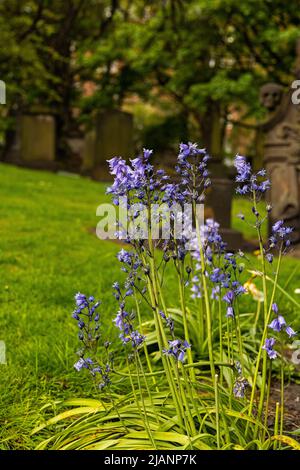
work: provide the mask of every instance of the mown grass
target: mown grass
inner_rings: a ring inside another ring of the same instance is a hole
[[[26,449],[35,447],[35,437],[30,437],[30,431],[36,424],[40,409],[44,403],[53,402],[70,397],[93,397],[90,384],[84,376],[73,371],[74,353],[78,345],[76,338],[76,327],[70,317],[73,306],[72,299],[75,292],[80,291],[102,299],[102,324],[108,338],[117,338],[112,322],[117,306],[111,293],[111,283],[121,276],[119,265],[114,259],[120,247],[113,242],[96,239],[95,228],[97,223],[96,208],[101,202],[110,201],[105,194],[105,185],[84,178],[23,169],[1,164],[0,169],[0,340],[5,341],[7,350],[7,365],[0,365],[0,449]],[[284,261],[281,282],[282,287],[288,279],[288,290],[295,299],[294,289],[300,286],[299,274],[289,279],[290,274],[300,262],[288,258]],[[233,216],[234,227],[244,230],[247,238],[254,238],[255,232]],[[168,302],[170,307],[177,307],[173,289],[172,278],[168,277]],[[282,303],[291,318],[294,311],[294,304],[282,297]],[[233,213],[245,212],[244,203],[235,199]],[[298,317],[293,326],[300,328],[300,322]],[[53,408],[48,412],[53,416]]]

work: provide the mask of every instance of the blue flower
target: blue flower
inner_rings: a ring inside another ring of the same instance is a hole
[[[133,258],[133,253],[131,252],[129,252],[123,249],[121,249],[119,253],[117,255],[118,260],[123,263],[130,264],[131,264],[132,256]]]
[[[296,335],[297,335],[297,331],[296,333],[290,326],[287,326],[285,330],[288,335],[290,338]]]
[[[231,290],[227,292],[223,298],[223,299],[226,303],[231,304],[233,303],[234,299],[235,296],[233,291]]]
[[[228,306],[227,308],[226,315],[227,318],[234,318],[234,310],[232,306]]]
[[[277,303],[273,303],[271,309],[272,307],[272,311],[276,314],[278,314],[278,307]]]
[[[269,179],[258,183],[258,177],[264,177],[266,173],[265,170],[261,170],[254,174],[252,172],[251,164],[247,162],[245,157],[238,154],[235,158],[234,165],[237,171],[236,181],[239,183],[243,183],[236,189],[237,193],[243,195],[254,192],[261,194],[265,193],[270,186]]]
[[[244,398],[246,390],[249,386],[249,382],[243,377],[238,377],[235,382],[234,385],[233,389],[233,393],[236,398]]]
[[[273,338],[266,338],[265,343],[263,347],[264,350],[266,350],[268,355],[270,359],[274,359],[277,357],[277,353],[273,348],[276,342],[277,341]]]
[[[145,336],[141,335],[138,331],[133,331],[130,336],[130,337],[132,344],[133,347],[136,348],[142,344],[145,340]]]
[[[267,253],[266,256],[265,256],[268,262],[271,263],[273,262],[273,258],[274,258],[273,254],[269,253]]]
[[[81,369],[86,368],[84,369],[89,369],[89,366],[93,364],[93,363],[92,359],[88,358],[84,359],[85,358],[81,358],[74,364],[74,368],[79,372]]]
[[[85,295],[80,293],[77,293],[75,296],[76,305],[79,307],[83,305],[86,305],[87,303],[87,299]]]
[[[286,324],[284,317],[280,315],[278,315],[278,317],[273,320],[269,325],[269,329],[270,328],[279,333]]]
[[[185,358],[186,350],[191,348],[191,345],[185,340],[183,341],[179,339],[174,339],[176,340],[170,340],[168,341],[169,347],[168,349],[164,349],[163,352],[166,355],[173,357],[177,360],[181,362],[183,362]]]
[[[252,172],[250,163],[247,163],[245,157],[243,156],[237,155],[235,158],[234,164],[237,170],[238,175],[237,173],[236,181],[239,182],[244,182],[250,179],[251,173]]]
[[[293,232],[293,228],[291,227],[285,226],[283,220],[278,220],[272,227],[272,234],[269,240],[270,240],[270,248],[271,248],[275,247],[278,242],[284,243],[284,245],[287,249],[290,245],[289,235]]]

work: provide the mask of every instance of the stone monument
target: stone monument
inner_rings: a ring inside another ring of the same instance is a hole
[[[55,121],[53,116],[40,114],[41,115],[24,115],[21,117],[20,128],[20,142],[21,162],[28,167],[32,167],[52,169],[55,161]]]
[[[16,129],[12,143],[5,156],[5,161],[28,167],[44,169],[55,169],[56,165],[55,161],[56,149],[56,128],[54,116],[40,110],[28,112],[21,115],[16,118]]]
[[[286,224],[294,227],[293,238],[294,243],[300,241],[300,105],[292,103],[293,88],[286,93],[281,85],[274,83],[268,83],[260,89],[260,98],[261,104],[268,110],[268,120],[259,126],[259,131],[262,135],[263,141],[263,161],[268,175],[271,182],[271,188],[267,195],[267,199],[272,208],[269,222],[270,226],[277,220],[283,220]],[[295,72],[296,78],[300,79],[300,42],[297,45],[297,58]]]
[[[91,133],[86,142],[87,147],[86,160],[87,165],[91,158],[90,151],[94,152],[94,161],[92,173],[93,177],[100,180],[106,180],[111,178],[108,172],[108,167],[107,160],[115,156],[121,156],[124,158],[132,158],[134,149],[133,142],[133,118],[131,114],[118,110],[108,110],[99,113],[96,119],[95,126],[95,130],[94,143],[93,140],[93,136]]]

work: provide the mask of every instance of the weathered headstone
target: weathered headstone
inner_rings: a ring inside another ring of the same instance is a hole
[[[112,110],[99,113],[96,119],[95,134],[95,153],[93,169],[92,173],[95,178],[101,180],[105,180],[109,177],[108,170],[107,160],[115,156],[121,156],[124,158],[128,158],[133,156],[133,118],[131,114],[117,110]]]
[[[7,149],[4,157],[5,161],[24,166],[45,169],[51,169],[55,168],[56,140],[56,131],[55,120],[52,115],[41,113],[31,113],[17,116],[15,130],[13,134],[11,143]]]
[[[300,240],[300,105],[292,103],[292,89],[285,93],[281,86],[275,83],[268,83],[261,88],[260,93],[260,98],[262,105],[268,110],[268,120],[260,126],[260,131],[263,136],[263,156],[264,164],[271,182],[271,188],[267,195],[268,202],[271,204],[272,208],[269,221],[271,226],[277,220],[284,220],[286,224],[294,227],[293,237],[293,241],[296,242]],[[298,51],[296,77],[300,79],[300,51]]]
[[[96,133],[95,128],[91,130],[87,131],[84,137],[83,156],[81,170],[84,174],[89,173],[93,170],[94,165],[95,161],[96,149]]]
[[[55,161],[55,121],[53,116],[44,114],[33,115],[24,115],[20,117],[19,129],[20,145],[20,159],[21,163],[29,167],[48,168],[52,168]]]

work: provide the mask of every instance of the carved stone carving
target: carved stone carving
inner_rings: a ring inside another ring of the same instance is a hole
[[[272,206],[272,210],[270,220],[271,225],[275,220],[282,219],[289,225],[294,227],[293,240],[295,242],[300,240],[300,105],[293,104],[292,99],[292,90],[284,93],[282,87],[275,83],[268,83],[261,88],[260,93],[260,98],[262,105],[266,107],[269,113],[268,120],[260,126],[264,139],[263,151],[264,153],[264,165],[272,184],[271,188],[267,195],[268,201]],[[299,76],[299,71],[295,74]]]

